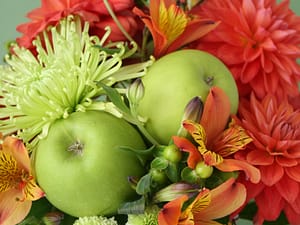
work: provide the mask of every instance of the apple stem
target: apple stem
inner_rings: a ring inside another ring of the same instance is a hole
[[[213,76],[208,76],[205,78],[205,82],[210,86],[214,85],[213,84],[214,78]]]
[[[76,140],[73,144],[69,146],[67,150],[74,153],[76,155],[82,156],[83,154],[84,144],[82,143],[78,140]]]

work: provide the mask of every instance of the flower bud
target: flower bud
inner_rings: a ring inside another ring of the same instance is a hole
[[[191,120],[195,122],[199,122],[201,118],[203,112],[203,108],[204,106],[202,101],[200,97],[196,96],[197,97],[192,98],[186,106],[184,112],[183,116],[181,121],[183,122],[185,120]],[[177,133],[178,136],[185,136],[187,135],[187,131],[181,126]]]
[[[127,96],[131,104],[136,105],[137,105],[142,98],[143,98],[144,94],[144,86],[141,80],[139,78],[135,80],[128,88]]]
[[[153,198],[153,201],[157,203],[160,202],[164,202],[171,201],[183,195],[187,195],[190,197],[191,197],[198,193],[199,190],[197,186],[190,184],[182,182],[178,183],[174,183],[162,189],[155,194]]]

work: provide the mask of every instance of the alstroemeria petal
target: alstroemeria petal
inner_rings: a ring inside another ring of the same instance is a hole
[[[43,197],[44,197],[45,193],[43,191],[36,183],[33,178],[26,184],[26,185],[24,189],[24,196],[25,200],[34,201],[39,199]]]
[[[211,201],[211,195],[209,190],[208,189],[204,189],[200,191],[200,192],[196,197],[191,204],[189,204],[187,208],[181,213],[180,220],[181,224],[187,225],[191,225],[195,224],[190,221],[194,221],[196,225],[197,223],[197,221],[195,219],[195,215],[199,213],[204,209],[208,207]]]
[[[211,31],[216,28],[219,23],[208,19],[200,19],[196,17],[194,17],[187,25],[183,33],[171,44],[170,45],[167,52],[172,52],[189,43],[200,38]]]
[[[221,164],[223,161],[223,157],[220,155],[212,151],[207,150],[205,146],[206,145],[200,145],[199,144],[198,149],[202,156],[206,165],[213,166],[215,166]]]
[[[198,213],[194,215],[195,220],[203,221],[207,221],[223,217],[229,215],[243,205],[245,201],[246,197],[246,188],[241,184],[235,182],[235,179],[231,178],[219,186],[214,189],[210,191],[211,195],[211,201],[208,207],[202,210]]]
[[[18,199],[22,198],[22,193],[16,189],[10,189],[10,190],[0,193],[0,224],[3,225],[8,225],[17,224],[23,220],[29,212],[31,207],[32,203],[31,201],[19,201]]]
[[[230,115],[230,102],[228,97],[224,91],[221,88],[217,87],[212,87],[207,97],[205,102],[204,109],[200,123],[204,128],[206,133],[207,139],[208,147],[210,147],[210,143],[213,143],[216,138],[225,128],[228,122]]]
[[[179,219],[181,214],[181,209],[184,203],[184,202],[188,200],[188,196],[186,195],[182,195],[182,196],[164,205],[163,209],[159,212],[158,219],[158,221],[159,225],[173,225],[178,224]]]
[[[188,139],[176,136],[173,136],[172,138],[175,145],[183,151],[188,152],[189,154],[187,162],[188,166],[193,169],[195,168],[198,162],[202,160],[202,157],[199,151],[198,150]]]
[[[30,172],[30,161],[29,157],[28,152],[23,143],[21,140],[10,136],[7,136],[4,140],[3,144],[2,145],[3,151],[8,153],[11,154],[16,161],[18,165],[18,166],[26,170],[24,171]]]
[[[252,183],[257,183],[260,181],[261,177],[260,171],[255,167],[248,163],[244,161],[233,159],[225,159],[224,158],[223,163],[217,165],[216,168],[217,168],[222,171],[227,172],[237,171],[241,170],[245,172],[246,177],[248,180],[249,178]]]
[[[228,128],[219,136],[217,141],[214,142],[213,146],[213,150],[217,153],[221,155],[222,157],[226,157],[240,150],[244,149],[246,145],[252,141],[252,140],[247,134],[245,130],[241,126],[237,125],[234,119],[230,122],[230,123]]]
[[[200,145],[205,145],[206,141],[206,132],[203,126],[202,125],[191,120],[185,120],[182,125],[190,134],[196,142]]]

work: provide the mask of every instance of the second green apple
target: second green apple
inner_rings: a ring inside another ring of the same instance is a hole
[[[237,112],[239,98],[238,97],[238,90],[234,79],[231,73],[225,65],[220,60],[209,53],[197,50],[179,50],[163,57],[154,62],[147,73],[142,79],[144,86],[144,97],[140,102],[138,108],[138,113],[147,119],[145,126],[149,133],[161,144],[168,144],[172,135],[175,135],[180,127],[184,110],[189,101],[195,96],[199,96],[204,103],[211,87],[217,86],[223,89],[230,99],[231,107],[231,113],[234,114]]]

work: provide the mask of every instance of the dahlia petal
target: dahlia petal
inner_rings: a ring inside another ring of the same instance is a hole
[[[273,63],[269,60],[268,59],[268,53],[262,52],[261,59],[261,65],[262,67],[266,73],[271,73],[273,71],[274,67]]]
[[[258,60],[254,60],[254,61],[245,63],[241,72],[243,74],[242,77],[240,77],[241,82],[244,83],[248,83],[254,79],[254,77],[256,77],[261,68],[260,67],[260,61]]]
[[[262,47],[266,50],[271,51],[275,51],[277,48],[275,44],[274,43],[271,38],[267,38],[261,45],[261,47]]]
[[[271,186],[277,183],[283,177],[284,173],[284,169],[276,163],[273,164],[268,166],[260,166],[261,178],[263,183],[268,186]]]
[[[203,209],[195,215],[200,221],[208,221],[214,219],[221,218],[230,214],[236,210],[241,206],[242,206],[245,201],[246,197],[246,188],[240,183],[236,183],[234,179],[232,178],[210,191],[211,195],[211,201],[208,207]]]
[[[260,181],[261,177],[259,170],[253,166],[244,161],[237,160],[233,159],[224,159],[223,162],[217,165],[216,164],[216,168],[222,171],[227,172],[237,171],[242,170],[246,175],[246,179],[250,179],[250,181],[254,183],[258,183]]]
[[[299,225],[300,217],[300,212],[295,211],[290,205],[286,205],[284,209],[285,216],[286,216],[288,221],[290,225]]]
[[[300,164],[296,165],[298,166],[288,167],[286,167],[285,170],[286,174],[292,179],[298,182],[300,182]]]
[[[293,167],[297,165],[298,165],[298,163],[297,159],[291,158],[287,158],[283,156],[276,156],[276,158],[275,159],[278,164],[283,167]]]
[[[293,203],[289,204],[296,213],[300,215],[300,197],[297,197]],[[299,183],[299,187],[300,189],[300,185]]]
[[[259,150],[253,150],[247,154],[247,160],[250,164],[257,165],[271,165],[274,161],[274,157],[270,155],[267,151]]]
[[[284,175],[282,179],[278,182],[275,185],[279,193],[288,203],[292,203],[295,201],[299,194],[299,183],[298,183],[290,178],[286,175]]]
[[[22,197],[22,193],[16,189],[10,189],[10,190],[0,193],[0,224],[3,225],[8,225],[17,224],[23,220],[29,212],[31,207],[32,203],[31,201],[18,201],[17,199],[23,198]]]
[[[233,46],[229,45],[223,45],[217,48],[217,53],[210,52],[215,55],[217,54],[222,61],[228,65],[234,65],[239,64],[244,62],[243,58],[241,57],[240,57],[243,53],[243,52],[240,47]],[[227,52],[232,52],[233,54],[228,55]]]
[[[266,187],[257,197],[256,195],[255,201],[258,207],[258,211],[255,220],[259,219],[257,218],[262,218],[266,220],[274,221],[277,219],[281,212],[284,206],[284,202],[282,197],[281,196],[277,191],[277,190],[274,186],[272,187]],[[253,224],[257,224],[259,223],[255,223]]]

